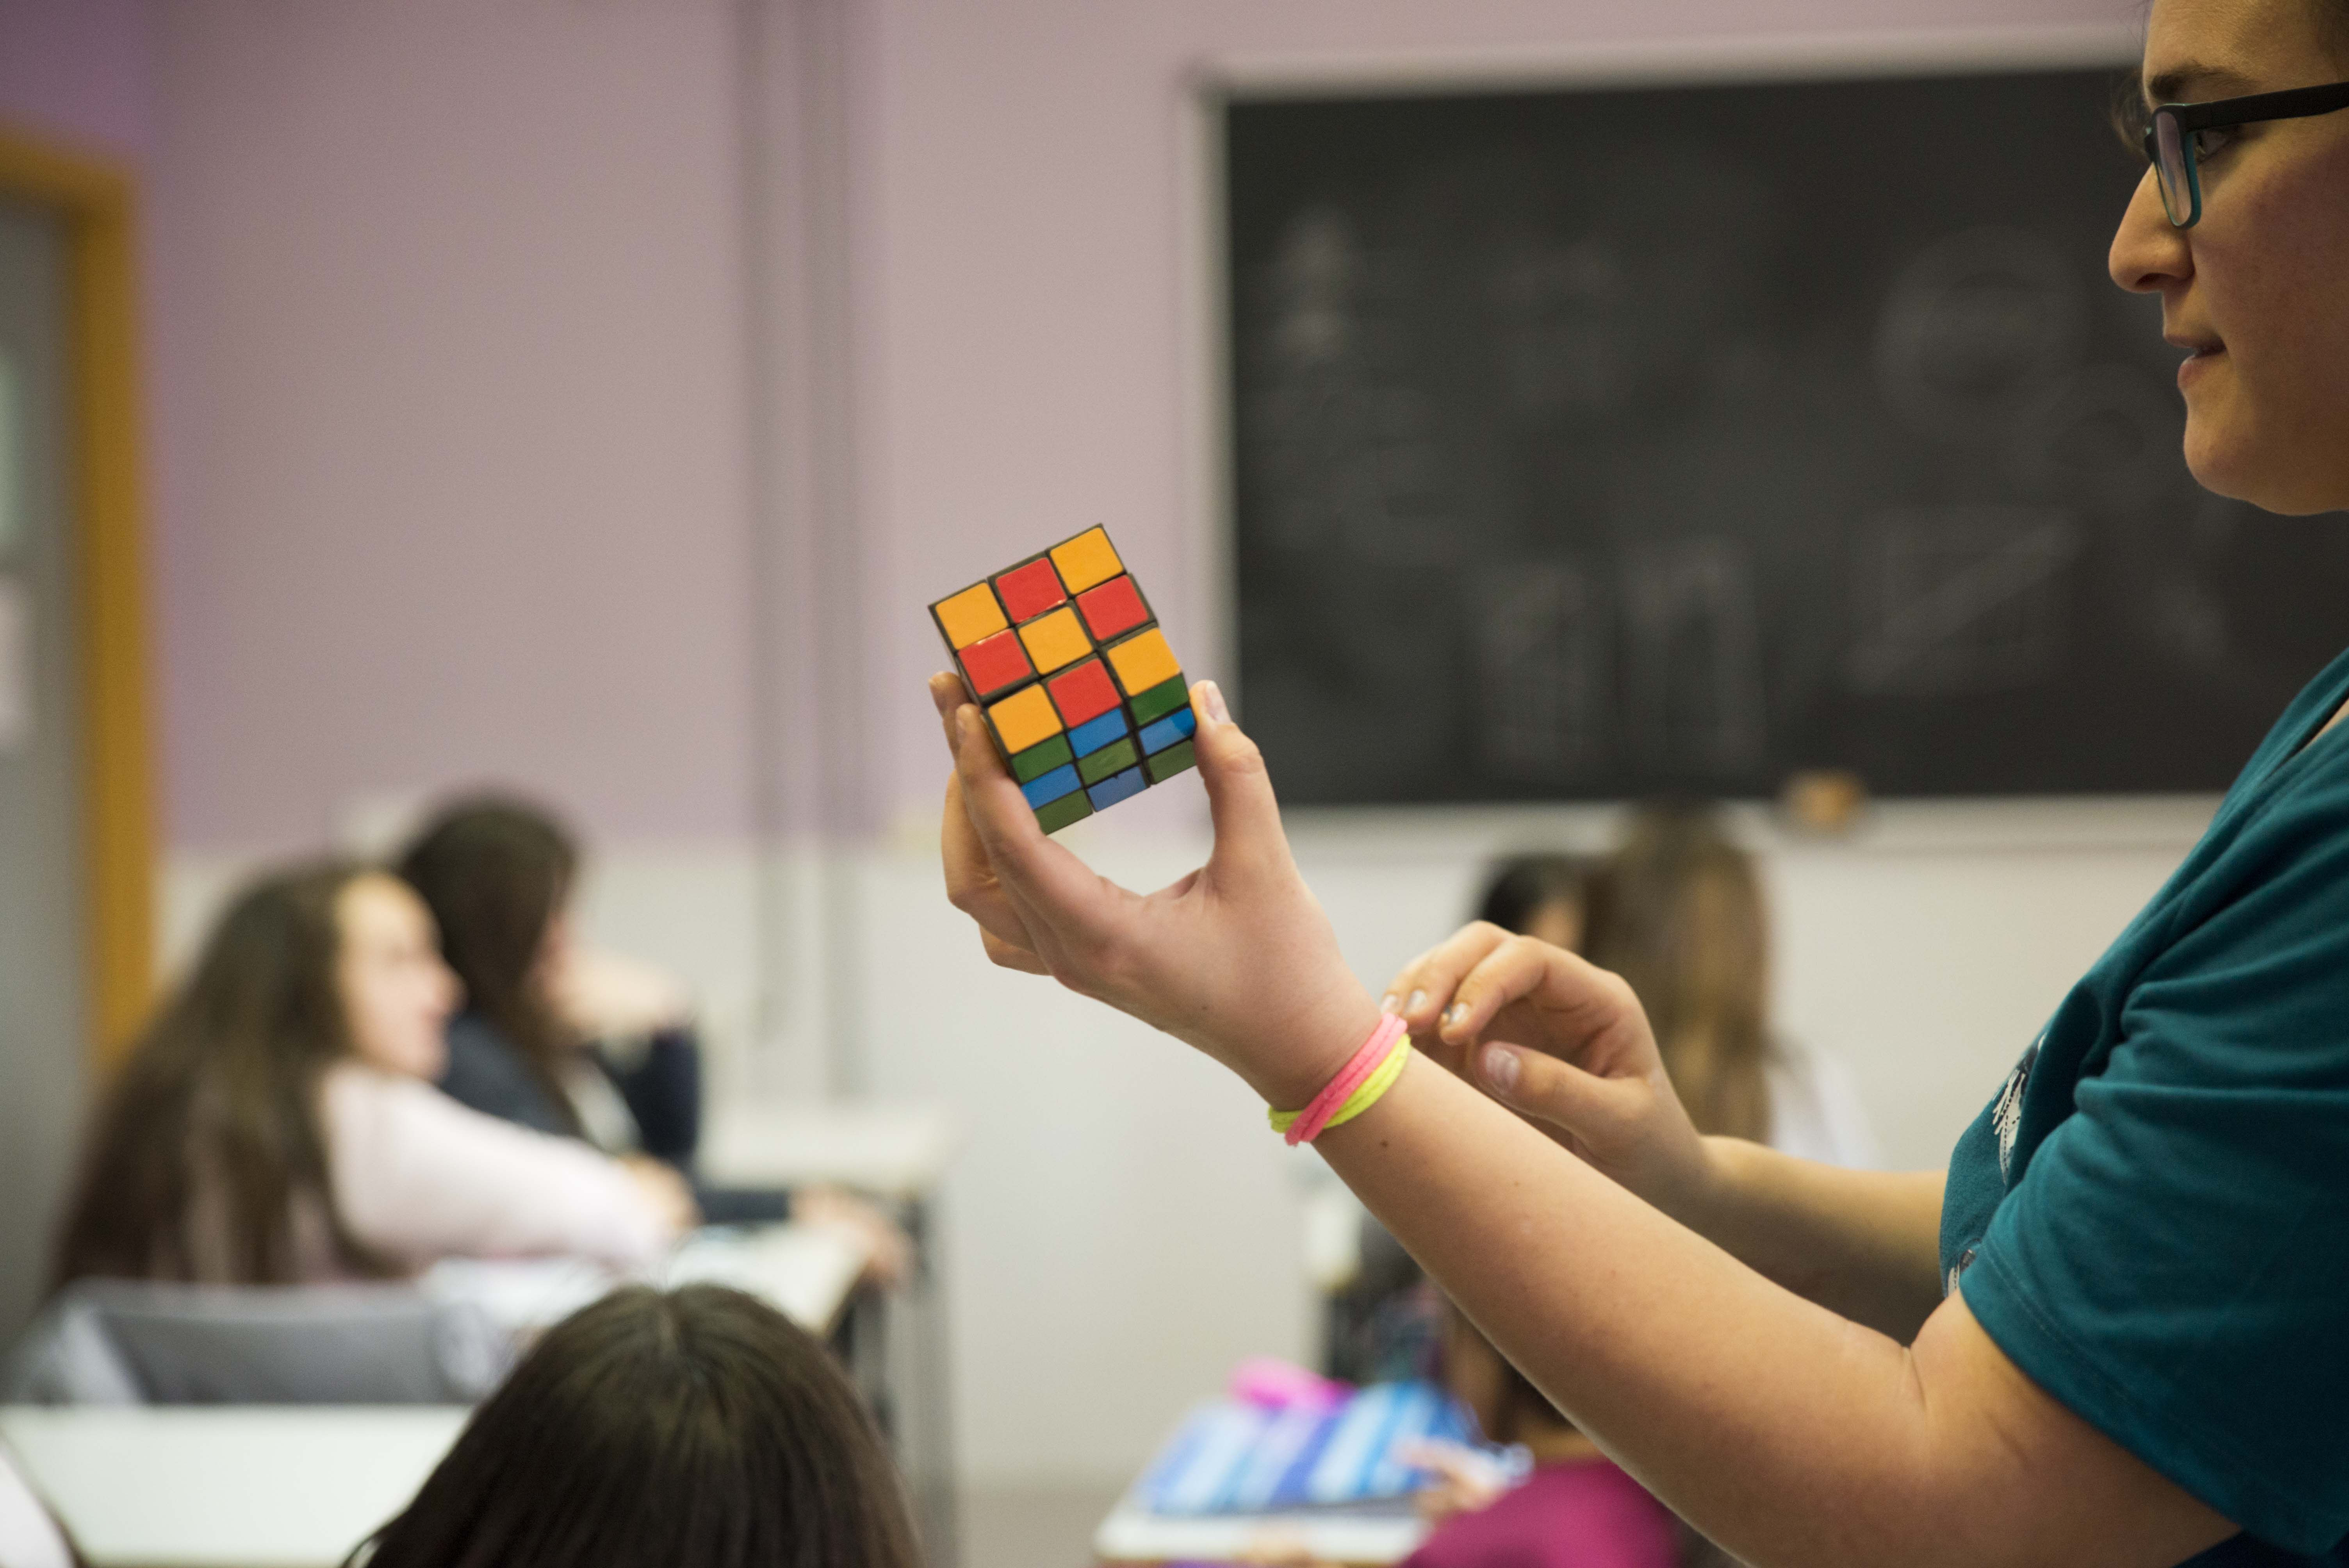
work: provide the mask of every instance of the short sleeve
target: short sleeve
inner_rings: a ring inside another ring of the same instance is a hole
[[[2116,1044],[2103,1069],[2077,1082],[2074,1113],[2047,1135],[1995,1215],[1961,1288],[1971,1313],[2013,1360],[2059,1400],[2257,1538],[2300,1552],[2323,1552],[2349,1532],[2349,810],[2276,801],[2237,843],[2209,899],[2174,910],[2175,932],[2123,995]]]

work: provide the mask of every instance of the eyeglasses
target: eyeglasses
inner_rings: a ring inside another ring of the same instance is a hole
[[[2203,146],[2205,132],[2252,123],[2323,115],[2349,108],[2349,81],[2193,104],[2169,104],[2154,108],[2141,133],[2145,157],[2156,170],[2168,220],[2176,229],[2190,228],[2199,222],[2202,208],[2198,157],[2211,149]]]

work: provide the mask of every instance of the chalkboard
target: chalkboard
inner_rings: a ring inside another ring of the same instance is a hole
[[[2339,519],[2283,521],[2199,491],[2179,456],[2184,415],[2156,300],[2123,294],[2105,275],[2111,232],[2142,168],[2109,127],[2110,72],[2045,72],[1446,96],[1231,101],[1225,106],[1233,521],[1240,694],[1287,800],[1341,804],[1772,794],[1797,769],[1850,769],[1881,796],[2199,791],[2224,787],[2291,694],[2349,640],[2349,531]]]

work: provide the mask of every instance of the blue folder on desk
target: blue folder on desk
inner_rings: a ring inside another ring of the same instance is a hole
[[[1367,1386],[1335,1408],[1275,1408],[1224,1400],[1194,1409],[1147,1470],[1134,1497],[1151,1513],[1172,1516],[1267,1512],[1403,1501],[1431,1478],[1395,1457],[1398,1447],[1418,1439],[1472,1439],[1465,1415],[1444,1390],[1430,1382],[1409,1382]]]

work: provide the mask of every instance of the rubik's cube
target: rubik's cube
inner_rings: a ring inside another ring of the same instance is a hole
[[[973,701],[981,706],[998,748],[1047,833],[1057,830],[1194,767],[1194,718],[1182,670],[1143,595],[1103,530],[1097,526],[929,606]]]

